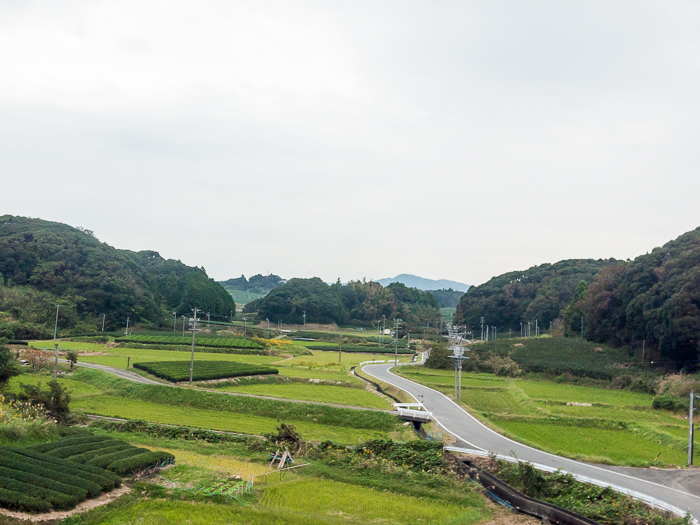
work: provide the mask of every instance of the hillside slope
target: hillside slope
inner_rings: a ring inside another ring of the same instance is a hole
[[[641,346],[642,341],[646,341],[646,346],[671,367],[696,369],[700,342],[700,227],[630,262],[602,269],[587,289],[587,297],[576,305],[583,311],[585,336],[589,339],[619,345]]]
[[[163,259],[156,251],[135,252],[116,249],[99,241],[91,232],[63,224],[35,219],[5,215],[0,218],[0,312],[0,335],[12,338],[41,337],[52,333],[57,303],[62,305],[59,317],[59,327],[64,330],[93,331],[100,327],[105,313],[107,329],[123,326],[128,315],[131,321],[159,325],[176,310],[181,315],[196,306],[226,316],[235,307],[230,295],[201,269],[187,266],[178,261]]]
[[[573,259],[533,267],[527,270],[510,272],[493,278],[480,286],[472,287],[461,298],[455,314],[455,323],[466,324],[478,331],[481,316],[485,318],[485,324],[498,327],[501,332],[508,329],[519,330],[520,323],[532,322],[533,333],[536,318],[540,327],[549,328],[549,322],[560,317],[560,312],[570,303],[575,288],[582,281],[590,283],[601,268],[619,263],[614,260]]]
[[[292,279],[283,285],[273,290],[265,297],[257,301],[258,315],[260,319],[268,318],[272,321],[280,320],[286,323],[302,323],[304,310],[307,322],[344,324],[350,322],[372,326],[376,326],[375,322],[385,316],[389,327],[389,320],[399,317],[407,324],[424,326],[429,321],[432,325],[439,320],[438,304],[432,294],[407,287],[402,284],[394,283],[385,288],[375,282],[352,281],[343,286],[340,282],[329,286],[317,277],[309,279]]]

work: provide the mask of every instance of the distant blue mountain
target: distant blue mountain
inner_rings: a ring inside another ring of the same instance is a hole
[[[384,286],[397,282],[402,283],[407,286],[421,290],[432,290],[447,289],[451,288],[456,291],[466,292],[470,286],[463,283],[447,280],[434,280],[408,274],[401,274],[393,278],[386,278],[377,280],[378,283]]]

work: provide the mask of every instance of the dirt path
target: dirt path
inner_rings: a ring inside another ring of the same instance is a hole
[[[57,511],[46,513],[36,514],[32,514],[20,512],[15,512],[4,509],[0,509],[0,514],[20,520],[34,522],[57,521],[62,520],[73,515],[82,513],[92,509],[98,507],[108,504],[131,491],[131,487],[125,484],[120,487],[109,492],[103,494],[96,498],[90,499],[83,502],[70,511]]]

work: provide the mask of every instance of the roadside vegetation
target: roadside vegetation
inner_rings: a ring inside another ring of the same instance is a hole
[[[641,466],[685,465],[687,456],[687,420],[682,412],[653,409],[654,395],[646,393],[612,389],[601,386],[585,386],[562,383],[533,374],[516,378],[476,372],[463,372],[460,404],[471,413],[496,430],[518,441],[549,452],[581,460],[607,464]],[[399,368],[399,374],[442,392],[450,397],[454,397],[454,370],[438,370],[420,366]]]

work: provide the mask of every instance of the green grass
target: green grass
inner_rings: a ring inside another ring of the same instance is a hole
[[[668,445],[659,444],[633,432],[621,430],[611,430],[596,428],[585,428],[555,424],[548,425],[535,422],[531,423],[494,419],[494,423],[506,431],[506,434],[528,444],[536,444],[550,452],[587,460],[592,459],[597,462],[617,464],[644,465],[652,463],[658,454],[662,453],[657,462],[668,464],[683,465],[687,460],[687,454]]]
[[[371,523],[369,522],[400,524],[428,523],[436,525],[470,524],[482,521],[487,514],[483,509],[465,508],[447,503],[390,493],[381,492],[366,488],[334,481],[315,479],[304,479],[267,489],[260,501],[261,506],[271,509],[280,510],[320,520],[340,520],[344,523]]]
[[[316,402],[331,403],[361,407],[383,409],[392,409],[388,402],[375,394],[361,389],[340,386],[298,383],[289,383],[287,384],[266,384],[226,387],[218,390],[241,393]]]
[[[73,409],[92,414],[131,419],[139,419],[163,424],[186,425],[202,428],[258,435],[273,432],[280,422],[278,419],[247,414],[241,414],[211,409],[193,409],[189,407],[164,405],[136,399],[127,399],[106,395],[82,398],[71,403]],[[331,425],[315,424],[310,417],[308,421],[284,421],[295,426],[305,439],[316,441],[332,440],[341,443],[355,443],[370,439],[386,439],[391,432],[349,428]]]
[[[538,381],[517,381],[517,385],[529,397],[533,399],[543,399],[551,401],[587,403],[602,403],[618,407],[627,407],[642,406],[651,407],[653,395],[620,390],[593,388],[589,387]]]
[[[544,380],[503,378],[487,374],[462,372],[461,403],[466,409],[486,423],[516,440],[547,451],[569,457],[612,464],[648,466],[661,451],[660,456],[655,464],[684,465],[686,461],[684,436],[687,436],[687,423],[682,416],[650,408],[653,396],[636,392],[556,383]],[[417,366],[400,368],[399,373],[403,376],[436,389],[452,397],[454,390],[454,372],[450,370],[435,370]],[[566,406],[567,402],[589,403],[593,406]]]

